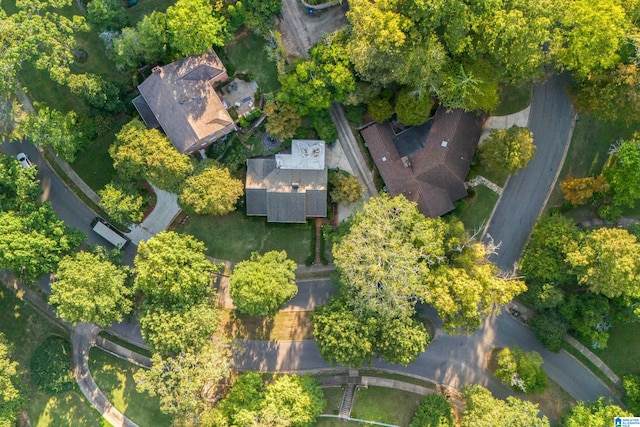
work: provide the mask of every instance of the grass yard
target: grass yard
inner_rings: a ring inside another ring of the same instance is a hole
[[[277,69],[275,63],[268,59],[265,49],[265,40],[260,37],[246,31],[225,46],[225,50],[227,58],[233,65],[237,73],[246,73],[252,76],[258,84],[262,93],[270,93],[280,88]]]
[[[221,318],[220,330],[229,338],[236,339],[265,340],[300,340],[313,339],[313,325],[311,319],[312,312],[302,312],[280,311],[275,315],[273,319],[268,319],[261,316],[250,316],[237,313],[235,310],[224,309],[220,310]]]
[[[127,362],[117,358],[99,349],[95,348],[90,351],[89,364],[93,377],[100,388],[105,392],[113,406],[142,427],[159,427],[171,425],[171,418],[161,413],[159,409],[159,398],[152,398],[146,393],[137,393],[133,375],[139,368]]]
[[[348,427],[365,426],[371,424],[365,424],[358,422],[348,421],[342,420],[335,418],[319,418],[317,422],[312,427],[343,427],[347,426]]]
[[[610,335],[607,348],[603,350],[597,350],[593,352],[599,357],[620,377],[627,374],[640,375],[640,342],[638,338],[640,335],[640,322],[634,322],[626,324],[614,324],[614,327],[609,331]]]
[[[464,224],[466,229],[469,231],[479,228],[481,224],[486,225],[495,205],[498,201],[499,195],[495,193],[483,185],[479,185],[474,188],[475,195],[456,202],[456,209],[450,214],[457,216]]]
[[[145,15],[151,14],[154,11],[165,12],[168,7],[174,4],[177,0],[139,0],[136,5],[127,9],[127,11],[130,17],[132,25],[143,19]]]
[[[506,85],[500,89],[500,99],[492,115],[499,116],[508,115],[522,110],[530,104],[532,93],[532,84],[523,84],[521,85]]]
[[[113,126],[109,131],[95,139],[81,152],[77,154],[76,159],[72,165],[77,174],[96,192],[102,189],[108,183],[112,180],[115,175],[115,171],[113,167],[113,160],[109,154],[108,150],[115,140],[115,136],[120,130],[122,126],[128,122],[131,118],[124,116],[120,116],[115,122]]]
[[[189,234],[204,242],[207,248],[207,254],[215,258],[231,260],[236,262],[248,259],[251,253],[255,251],[262,253],[273,250],[285,250],[290,258],[294,260],[299,264],[303,264],[307,258],[311,256],[312,251],[311,240],[314,229],[312,220],[305,224],[281,224],[267,223],[264,217],[247,217],[242,209],[221,217],[203,216],[191,216],[187,225],[178,227],[177,232]]]
[[[326,400],[326,405],[323,414],[329,414],[338,415],[342,403],[344,392],[343,387],[323,387],[323,393]]]
[[[424,396],[399,390],[371,386],[367,388],[359,388],[356,392],[351,417],[365,420],[376,421],[401,426],[408,426]]]
[[[17,298],[13,292],[8,290],[3,286],[0,290],[0,330],[4,335],[13,348],[12,358],[20,364],[20,368],[26,372],[29,368],[29,361],[35,349],[49,336],[53,335],[68,336],[68,332],[47,320],[29,304]],[[38,390],[34,384],[25,375],[25,385],[29,399],[26,409],[33,426],[42,427],[60,427],[101,426],[101,416],[84,399],[78,390],[55,395]]]
[[[588,114],[580,114],[574,130],[567,157],[549,201],[548,206],[560,206],[563,202],[560,185],[567,177],[584,177],[598,175],[601,171],[608,157],[608,150],[612,143],[620,139],[630,138],[635,132],[640,130],[640,122],[630,126],[617,122],[603,122]]]

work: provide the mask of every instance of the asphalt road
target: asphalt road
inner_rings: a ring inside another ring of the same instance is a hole
[[[493,237],[495,243],[502,242],[499,253],[491,259],[502,269],[510,269],[518,261],[532,231],[534,225],[546,202],[548,193],[551,189],[557,173],[562,166],[564,149],[569,137],[573,118],[575,113],[565,88],[571,83],[567,75],[553,77],[534,88],[529,124],[529,128],[533,133],[534,143],[537,147],[535,156],[528,165],[516,175],[511,176],[496,207],[490,223],[485,234]]]
[[[103,245],[109,249],[113,249],[112,245],[92,231],[91,222],[97,215],[80,200],[65,184],[56,174],[42,157],[36,147],[32,143],[4,142],[0,147],[0,151],[14,157],[21,152],[26,153],[39,172],[36,176],[40,179],[43,192],[41,199],[51,203],[59,218],[63,220],[66,224],[79,230],[87,236],[87,242],[92,245]],[[136,251],[136,245],[130,244],[124,252],[122,258],[125,263],[132,264]]]

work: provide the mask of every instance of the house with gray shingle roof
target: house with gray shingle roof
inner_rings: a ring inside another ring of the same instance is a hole
[[[259,158],[247,159],[247,172],[245,189],[247,216],[266,216],[268,222],[292,223],[305,223],[308,218],[327,217],[327,169],[325,163],[325,142],[313,140],[292,140],[291,153]]]
[[[191,56],[164,66],[155,67],[152,73],[138,88],[140,95],[132,101],[148,128],[161,128],[179,153],[191,154],[207,147],[236,129],[233,121],[213,87],[216,82],[228,80],[226,70],[214,50],[202,55]]]
[[[439,107],[433,120],[419,126],[415,126],[396,135],[388,122],[372,124],[364,128],[360,132],[391,196],[402,194],[409,200],[417,203],[419,211],[428,217],[438,217],[454,209],[454,202],[467,196],[465,181],[481,134],[484,116],[458,109],[448,111],[443,107]]]

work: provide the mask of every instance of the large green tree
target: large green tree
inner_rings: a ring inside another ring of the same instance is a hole
[[[440,394],[428,394],[421,403],[413,417],[409,427],[454,427],[452,407],[450,401]]]
[[[73,0],[17,0],[15,4],[18,11],[8,16],[4,8],[0,10],[0,71],[0,92],[4,96],[16,87],[17,78],[22,68],[23,63],[30,61],[36,68],[48,72],[53,81],[64,84],[70,72],[70,67],[74,61],[73,51],[77,47],[74,35],[77,31],[84,31],[88,30],[84,17],[75,15],[70,18],[60,12],[60,9],[71,5]]]
[[[169,44],[173,51],[180,56],[186,56],[205,53],[215,45],[223,46],[227,37],[226,24],[225,18],[215,13],[209,0],[178,0],[175,4],[166,9],[166,21]]]
[[[428,96],[424,95],[420,96],[405,89],[397,94],[395,101],[395,111],[399,120],[407,126],[419,125],[425,123],[431,115],[431,111],[433,107],[433,100]]]
[[[143,213],[142,209],[144,202],[143,197],[137,194],[132,194],[124,189],[116,186],[110,183],[106,185],[103,189],[99,191],[100,201],[101,205],[114,221],[126,225],[140,222],[143,217]]]
[[[19,211],[23,210],[26,211],[33,209],[37,206],[39,197],[42,191],[36,178],[36,172],[35,168],[23,168],[17,160],[11,156],[0,154],[0,211],[14,210]]]
[[[302,121],[301,117],[297,112],[295,107],[289,104],[273,101],[266,105],[263,111],[267,116],[266,130],[273,137],[280,140],[290,139],[294,136],[295,132],[301,125]]]
[[[301,427],[312,425],[322,412],[326,403],[323,392],[316,380],[308,376],[283,375],[277,378],[267,386],[261,408],[259,425],[266,427],[278,427],[282,426]]]
[[[256,252],[252,252],[250,260],[242,261],[235,266],[230,278],[230,291],[234,304],[240,312],[251,315],[273,316],[283,304],[297,294],[298,289],[295,279],[295,270],[297,266],[293,260],[288,259],[285,251],[271,251],[261,255]]]
[[[169,309],[163,307],[143,306],[139,319],[143,338],[153,351],[165,357],[178,354],[183,351],[194,351],[203,348],[218,329],[219,315],[212,300],[208,298],[191,306],[179,306]]]
[[[616,417],[632,417],[632,414],[615,405],[601,397],[597,401],[589,403],[580,402],[563,417],[562,423],[563,427],[585,427],[583,426],[603,427],[611,425],[613,421]]]
[[[566,258],[576,274],[580,283],[589,287],[592,292],[602,294],[610,298],[622,296],[640,298],[640,245],[635,236],[624,229],[614,228],[602,228],[587,232],[578,244],[567,250]]]
[[[501,129],[493,130],[489,136],[484,142],[480,150],[480,157],[487,167],[508,172],[510,174],[516,173],[525,167],[534,156],[536,147],[533,143],[533,134],[526,128],[517,126],[513,126],[505,130]]]
[[[187,212],[191,214],[207,215],[224,215],[233,211],[238,200],[244,194],[244,186],[242,181],[233,177],[228,169],[217,164],[211,161],[206,161],[199,164],[195,174],[187,178],[179,200],[181,207]]]
[[[108,31],[119,31],[129,23],[129,17],[125,9],[122,1],[118,0],[91,0],[87,6],[87,19],[92,26],[94,26],[97,32]]]
[[[343,172],[329,172],[330,197],[332,202],[337,203],[354,203],[362,199],[364,193],[364,189],[358,180],[356,176]]]
[[[516,390],[525,393],[539,393],[543,392],[547,385],[547,378],[545,373],[541,367],[543,360],[539,353],[535,352],[525,352],[517,346],[511,348],[506,347],[496,353],[497,367],[495,374],[504,384],[512,387]]]
[[[99,254],[81,251],[72,256],[68,256],[61,260],[55,275],[55,279],[51,285],[51,295],[48,301],[56,307],[56,312],[63,320],[76,324],[80,322],[89,322],[94,323],[104,328],[108,327],[114,322],[119,322],[132,308],[132,290],[127,281],[127,272]]]
[[[373,313],[381,319],[391,319],[397,317],[411,317],[414,312],[415,297],[431,304],[436,308],[448,331],[472,331],[480,325],[482,317],[492,312],[497,307],[508,302],[525,288],[522,282],[497,278],[498,268],[487,260],[487,250],[483,245],[469,240],[462,224],[456,220],[447,222],[441,219],[426,218],[418,212],[416,205],[402,196],[391,198],[385,194],[369,200],[362,211],[356,213],[347,235],[334,246],[334,261],[339,271],[344,291],[353,298],[355,308],[362,313]]]
[[[43,147],[50,147],[60,156],[68,162],[73,162],[76,152],[82,148],[88,141],[86,137],[78,128],[78,115],[72,111],[66,114],[41,104],[36,104],[37,112],[35,113],[26,115],[16,131],[19,135],[23,135],[29,138],[33,142]]]
[[[53,209],[48,202],[24,214],[20,214],[13,211],[0,212],[0,267],[12,271],[21,279],[34,280],[38,279],[42,274],[54,272],[60,260],[66,255],[75,250],[86,237],[82,234],[65,226],[63,222],[57,218]]]
[[[141,392],[147,392],[152,396],[160,396],[160,409],[163,413],[179,417],[185,425],[196,425],[200,415],[212,406],[219,399],[221,392],[221,387],[231,374],[231,353],[229,343],[222,340],[213,340],[204,347],[196,351],[190,350],[185,351],[175,356],[163,357],[157,353],[152,356],[152,367],[148,370],[139,370],[134,376],[137,389]]]
[[[613,194],[612,202],[614,205],[632,207],[636,201],[640,199],[640,189],[637,183],[640,182],[640,134],[636,134],[633,139],[621,143],[606,166],[603,172],[605,176]]]
[[[521,400],[513,396],[509,396],[506,401],[494,398],[490,391],[478,385],[465,386],[462,390],[465,406],[462,422],[462,427],[490,427],[500,425],[507,425],[513,427],[549,427],[550,424],[546,416],[539,417],[539,412],[538,405],[530,402]],[[590,424],[582,424],[585,426]]]
[[[218,267],[209,261],[204,255],[205,245],[190,235],[185,235],[170,231],[165,231],[144,242],[140,242],[134,262],[137,274],[135,281],[137,289],[143,292],[150,305],[171,308],[177,306],[189,306],[201,301],[207,296],[212,295],[212,273],[217,271]]]
[[[188,155],[178,153],[173,147],[167,138],[156,129],[149,129],[138,119],[134,119],[123,127],[117,135],[115,143],[109,148],[109,152],[114,161],[114,167],[121,178],[134,180],[136,179],[145,178],[161,189],[178,192],[182,187],[187,176],[191,174],[194,168]]]
[[[9,427],[14,426],[21,408],[26,402],[26,397],[21,386],[20,379],[21,375],[18,363],[12,360],[11,355],[11,348],[2,333],[0,333],[0,427]]]

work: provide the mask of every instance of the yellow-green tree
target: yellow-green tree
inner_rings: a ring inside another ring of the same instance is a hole
[[[569,177],[561,183],[561,189],[564,199],[574,206],[583,205],[590,201],[595,194],[604,194],[608,191],[609,187],[604,175],[599,175],[596,177],[577,178]]]
[[[228,169],[210,161],[205,161],[200,164],[195,174],[186,179],[185,185],[179,198],[179,202],[182,208],[187,212],[192,214],[207,215],[224,215],[234,210],[237,200],[242,196],[244,188],[242,181],[232,177]]]
[[[480,155],[481,159],[488,167],[506,171],[511,174],[517,173],[519,170],[523,169],[534,156],[536,148],[533,142],[533,134],[526,128],[517,126],[513,126],[507,130],[501,129],[493,130],[490,135],[484,142],[480,150]]]

